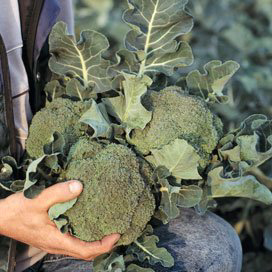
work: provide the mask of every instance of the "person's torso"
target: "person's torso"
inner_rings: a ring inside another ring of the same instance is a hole
[[[48,69],[47,63],[49,56],[47,41],[49,33],[56,20],[60,10],[57,0],[18,0],[19,6],[23,44],[23,61],[27,73],[29,85],[29,91],[30,103],[33,113],[39,110],[43,105],[43,98],[42,91],[45,84],[50,78],[50,73]],[[0,158],[6,155],[11,155],[15,157],[16,153],[15,132],[12,99],[11,83],[10,78],[9,67],[6,49],[3,39],[0,32]],[[0,236],[0,272],[13,271],[15,263],[15,242],[5,237]],[[0,189],[0,198],[6,197],[6,194]]]

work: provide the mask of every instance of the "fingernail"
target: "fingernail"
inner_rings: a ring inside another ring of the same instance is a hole
[[[70,192],[74,194],[79,193],[81,192],[83,187],[81,183],[77,181],[72,181],[74,182],[70,182],[69,186]]]
[[[116,245],[119,240],[121,236],[120,234],[115,234],[114,241],[114,245]]]

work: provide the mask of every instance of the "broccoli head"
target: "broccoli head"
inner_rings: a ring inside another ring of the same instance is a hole
[[[75,102],[69,99],[58,98],[47,104],[47,106],[36,113],[32,120],[32,122],[30,127],[29,136],[26,142],[26,150],[30,157],[38,158],[44,155],[43,146],[51,141],[52,136],[54,132],[58,132],[63,135],[66,144],[65,148],[66,152],[72,144],[75,143],[78,138],[82,133],[81,128],[84,125],[78,122],[83,113],[91,107],[91,101],[85,101]]]
[[[140,236],[147,223],[151,218],[154,213],[155,207],[155,202],[154,197],[145,181],[148,175],[146,169],[148,168],[142,164],[132,150],[125,146],[114,144],[110,144],[103,146],[95,141],[87,138],[81,138],[71,149],[69,157],[73,158],[68,165],[65,175],[66,179],[76,179],[83,182],[84,188],[75,205],[65,213],[68,218],[74,235],[85,241],[94,241],[102,239],[106,235],[116,233],[123,234],[118,245],[127,245],[131,243]],[[89,146],[94,145],[86,149],[87,140]]]
[[[159,92],[151,91],[145,98],[143,102],[146,107],[153,112],[152,119],[143,130],[139,129],[132,130],[130,141],[142,154],[148,154],[153,149],[158,149],[178,138],[185,140],[194,147],[201,158],[200,166],[205,167],[209,159],[211,153],[215,148],[222,135],[222,123],[220,119],[212,113],[203,99],[183,93],[178,87],[174,86],[175,87],[169,87]]]

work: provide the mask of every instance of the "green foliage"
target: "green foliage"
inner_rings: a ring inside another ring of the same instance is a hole
[[[222,171],[224,167],[219,167],[209,172],[209,177],[208,177],[211,187],[211,193],[214,198],[231,196],[234,197],[245,197],[257,200],[262,202],[266,204],[272,204],[272,194],[269,189],[265,186],[259,183],[255,177],[251,175],[241,176],[236,178],[232,177],[224,177]]]
[[[120,272],[125,271],[125,264],[123,256],[116,253],[117,252],[113,252],[110,254],[104,254],[96,258],[93,263],[93,268],[95,272]]]
[[[84,184],[84,190],[78,199],[50,208],[49,215],[60,229],[86,241],[98,240],[107,234],[120,233],[121,238],[115,251],[97,258],[94,263],[94,271],[154,271],[135,265],[136,260],[151,265],[158,263],[165,267],[173,267],[174,257],[164,248],[157,248],[158,237],[152,234],[151,226],[146,226],[152,217],[167,223],[179,215],[179,207],[195,207],[201,214],[220,197],[246,197],[271,205],[271,192],[263,182],[264,178],[260,173],[260,167],[272,158],[272,124],[264,115],[256,115],[231,123],[229,115],[224,116],[224,110],[229,106],[212,102],[226,102],[228,96],[231,107],[233,102],[229,90],[243,86],[246,92],[254,92],[256,86],[263,86],[263,90],[267,88],[269,80],[268,64],[265,72],[254,64],[256,75],[243,73],[247,65],[242,57],[252,55],[252,60],[263,50],[269,51],[269,37],[263,37],[261,44],[247,42],[256,34],[250,28],[241,18],[234,25],[229,25],[225,9],[235,6],[234,0],[218,1],[211,6],[211,0],[195,1],[192,11],[197,13],[201,31],[188,35],[193,25],[192,16],[186,12],[187,0],[152,0],[145,1],[129,0],[121,7],[126,7],[123,18],[129,30],[125,36],[124,48],[118,45],[119,37],[110,48],[106,37],[94,30],[83,31],[79,36],[79,40],[67,34],[66,27],[62,22],[55,25],[49,39],[51,57],[49,65],[53,73],[52,81],[45,88],[48,100],[46,107],[37,113],[33,119],[27,144],[28,161],[18,167],[11,159],[2,159],[0,180],[2,188],[12,191],[24,191],[27,197],[33,197],[43,189],[57,182],[78,179]],[[76,1],[82,7],[94,7],[106,21],[110,8],[113,12],[121,9],[110,1],[103,2],[107,8],[103,14],[95,0]],[[222,49],[198,45],[199,39],[207,40],[209,31],[229,44]],[[230,84],[230,79],[239,68],[239,63],[222,58],[224,62],[210,59],[219,59],[226,53],[230,57],[239,55],[242,71]],[[197,55],[196,62],[190,73],[187,66],[193,63],[192,51],[187,42],[192,36]],[[210,14],[215,10],[222,15],[223,26],[219,26]],[[25,176],[20,181],[15,174],[21,166]],[[204,75],[195,69],[204,65]],[[268,230],[265,241],[268,248],[270,239]],[[215,111],[219,112],[223,118],[216,116]],[[239,52],[246,46],[244,52]]]
[[[174,264],[174,259],[168,251],[164,248],[158,248],[156,244],[159,240],[158,236],[152,235],[151,235],[153,231],[152,227],[148,224],[147,227],[144,231],[142,236],[140,237],[132,244],[128,247],[127,252],[128,254],[132,254],[136,255],[138,259],[142,262],[146,260],[151,264],[161,263],[164,267],[172,267]]]
[[[166,225],[170,220],[178,217],[180,213],[178,207],[186,207],[188,208],[193,207],[199,204],[202,198],[203,193],[201,188],[195,185],[183,186],[175,186],[171,185],[167,179],[170,175],[170,173],[165,167],[161,166],[156,168],[154,175],[154,178],[156,182],[160,187],[161,198],[160,205],[154,216],[160,220]]]
[[[130,131],[135,128],[144,129],[147,123],[149,123],[151,119],[152,113],[145,109],[141,102],[141,98],[146,92],[148,87],[151,85],[152,81],[148,76],[144,76],[142,79],[132,75],[124,74],[125,79],[126,80],[122,81],[124,91],[124,95],[111,98],[105,98],[103,101],[106,105],[110,114],[116,117],[118,121],[122,123],[126,128],[128,135]]]
[[[172,176],[178,179],[202,179],[197,170],[199,163],[200,158],[197,154],[194,148],[183,139],[176,139],[168,145],[164,145],[162,149],[158,150],[152,148],[151,151],[152,155],[146,157],[147,160],[152,163],[155,167],[164,166],[168,169]]]
[[[94,31],[85,31],[81,33],[80,41],[77,43],[73,36],[68,35],[65,24],[62,22],[58,22],[53,28],[49,40],[51,57],[49,63],[50,70],[61,76],[67,76],[70,78],[75,78],[80,81],[84,88],[85,89],[90,88],[90,91],[99,92],[104,92],[110,89],[110,82],[107,74],[108,62],[102,58],[102,53],[109,48],[109,44],[107,38],[103,35]],[[67,87],[68,88],[73,81],[69,81]]]
[[[191,49],[187,43],[177,42],[174,38],[187,33],[192,29],[193,23],[192,17],[184,11],[187,0],[182,1],[176,0],[171,0],[167,2],[160,0],[155,1],[150,0],[146,1],[132,0],[128,0],[130,9],[126,10],[123,16],[124,21],[129,24],[132,28],[127,34],[125,38],[125,47],[136,54],[141,64],[138,72],[138,76],[142,76],[145,72],[161,72],[167,74],[172,74],[174,67],[180,67],[190,65],[193,60]]]
[[[221,61],[211,61],[204,66],[205,73],[203,76],[198,70],[190,72],[186,78],[187,83],[188,87],[191,91],[195,90],[204,99],[209,102],[227,102],[228,96],[223,95],[222,90],[223,92],[224,87],[229,80],[233,75],[239,68],[239,64],[233,61],[229,61],[224,63],[223,65]]]
[[[91,107],[82,115],[79,121],[88,125],[94,130],[92,137],[101,137],[110,138],[110,137],[112,133],[112,129],[105,107],[103,103],[97,104],[93,99]]]

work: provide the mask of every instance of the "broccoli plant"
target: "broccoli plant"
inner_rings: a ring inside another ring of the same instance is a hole
[[[251,171],[272,157],[272,122],[263,115],[251,115],[235,130],[226,132],[219,117],[213,113],[210,106],[214,103],[227,103],[227,98],[223,91],[226,84],[239,68],[239,64],[233,61],[211,61],[204,66],[204,74],[197,70],[190,72],[186,77],[175,80],[174,71],[191,65],[193,61],[192,49],[182,39],[182,35],[190,32],[193,26],[192,16],[185,11],[187,0],[128,0],[128,6],[123,15],[123,21],[131,27],[124,40],[124,47],[112,56],[106,55],[110,44],[104,35],[92,30],[82,31],[79,41],[67,34],[65,23],[59,22],[54,26],[49,39],[51,57],[49,64],[54,79],[46,85],[47,105],[35,115],[32,121],[26,147],[28,157],[23,166],[18,167],[11,157],[2,158],[2,165],[10,170],[1,175],[1,187],[13,192],[23,191],[26,197],[33,197],[51,184],[72,179],[80,180],[84,186],[83,192],[77,199],[53,206],[48,214],[62,232],[68,232],[85,241],[95,241],[106,235],[117,232],[121,234],[120,245],[114,253],[98,257],[94,263],[94,271],[154,271],[131,264],[126,268],[126,260],[148,261],[152,264],[159,263],[167,268],[173,266],[175,260],[167,250],[156,246],[159,238],[152,234],[151,218],[157,218],[165,224],[179,215],[179,207],[193,207],[201,214],[220,197],[245,197],[272,204],[272,195],[270,190],[258,181]],[[26,174],[21,180],[11,178],[19,169]]]

